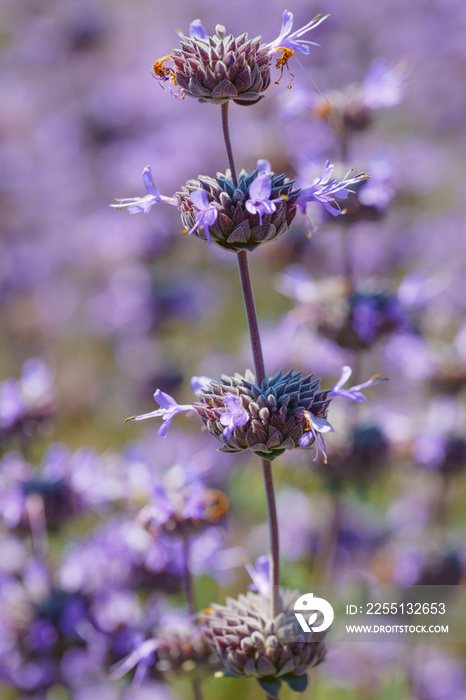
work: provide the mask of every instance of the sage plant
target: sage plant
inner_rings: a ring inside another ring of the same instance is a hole
[[[230,135],[229,104],[252,105],[262,99],[271,82],[271,70],[274,59],[281,76],[295,53],[308,54],[313,43],[303,37],[327,18],[319,15],[303,27],[293,32],[293,14],[285,11],[279,37],[265,44],[260,36],[250,41],[246,34],[236,37],[227,34],[223,26],[217,25],[215,34],[210,37],[199,19],[190,24],[190,37],[181,36],[179,48],[153,64],[153,77],[177,98],[192,97],[201,102],[220,106],[222,132],[226,150],[228,169],[214,178],[203,175],[191,179],[173,196],[162,195],[153,180],[150,165],[143,169],[143,179],[147,194],[140,197],[117,199],[114,208],[128,208],[129,213],[149,213],[153,205],[163,203],[178,207],[184,232],[236,254],[251,344],[254,369],[216,380],[205,377],[192,379],[197,400],[181,405],[171,396],[159,390],[153,395],[160,408],[128,420],[142,420],[153,417],[163,419],[158,435],[165,437],[173,418],[180,412],[197,413],[206,430],[222,444],[221,450],[228,452],[252,451],[261,461],[267,505],[271,554],[270,569],[258,588],[237,600],[227,600],[226,606],[214,606],[201,614],[200,631],[208,645],[224,666],[223,675],[256,678],[268,697],[278,698],[282,680],[299,693],[308,687],[307,669],[325,659],[325,647],[322,637],[307,640],[297,631],[291,600],[280,589],[279,537],[272,462],[286,450],[315,448],[315,460],[320,453],[327,462],[324,436],[334,431],[327,419],[332,398],[343,397],[355,403],[366,400],[362,390],[383,381],[379,376],[347,389],[343,388],[351,374],[351,368],[343,366],[341,378],[332,389],[321,390],[319,378],[285,368],[273,376],[266,374],[247,255],[262,245],[287,234],[298,211],[305,214],[309,203],[319,203],[332,217],[345,214],[337,200],[347,198],[353,187],[368,177],[364,172],[354,176],[351,171],[340,181],[333,178],[334,166],[327,160],[322,176],[300,189],[284,174],[275,174],[269,162],[260,158],[253,173],[237,172]],[[188,582],[188,598],[193,613],[191,586]],[[200,697],[200,688],[195,684],[194,695]]]

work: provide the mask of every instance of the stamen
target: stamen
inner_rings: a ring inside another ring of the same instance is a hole
[[[307,233],[306,237],[308,241],[309,240],[311,239],[313,235],[317,232],[319,227],[315,224],[314,224],[312,220],[308,214],[306,214],[304,218],[304,222]]]
[[[306,427],[305,432],[308,432],[312,430],[312,426],[307,412],[304,412],[304,416],[306,424]]]
[[[281,69],[281,73],[279,79],[275,81],[275,84],[279,84],[283,75],[283,71],[286,66],[291,78],[290,82],[286,88],[291,89],[294,78],[293,74],[290,70],[288,66],[288,60],[294,55],[294,51],[286,47],[279,47],[275,50],[278,52],[282,51],[282,55],[277,59],[276,66],[277,69]]]
[[[168,68],[162,64],[166,62],[172,60],[172,55],[167,55],[157,60],[153,65],[153,69],[154,73],[157,77],[162,78],[168,79],[168,76],[171,74],[173,82],[177,82],[173,80],[174,77],[172,68]]]

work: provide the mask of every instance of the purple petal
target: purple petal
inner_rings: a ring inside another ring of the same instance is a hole
[[[209,207],[209,203],[207,195],[204,190],[196,190],[195,192],[191,193],[190,197],[191,201],[196,208],[201,211]]]
[[[171,425],[173,416],[165,416],[164,415],[162,424],[158,431],[158,435],[163,438],[165,438]]]
[[[206,389],[211,385],[212,379],[206,376],[192,376],[190,382],[191,388],[194,393],[197,393]]]
[[[195,19],[197,20],[192,21],[190,25],[189,32],[189,36],[192,38],[203,39],[207,39],[208,37],[207,31],[204,28],[200,19]]]
[[[154,398],[161,408],[166,409],[171,409],[174,407],[178,406],[178,405],[174,398],[158,389],[154,394]]]
[[[160,192],[153,182],[151,168],[150,166],[146,166],[143,171],[143,179],[145,187],[148,193],[156,198],[160,198]]]
[[[249,585],[249,589],[252,590],[257,591],[264,595],[269,595],[271,586],[270,581],[270,562],[269,557],[265,555],[260,555],[256,561],[254,567],[250,563],[246,564],[246,568],[252,580],[252,584]]]
[[[339,390],[349,380],[352,374],[352,368],[349,366],[343,366],[341,370],[341,373],[340,378],[336,384],[334,385],[333,390]]]
[[[287,10],[283,12],[282,20],[282,24],[280,33],[280,37],[287,36],[291,32],[293,24],[293,14]]]
[[[250,199],[256,202],[265,200],[269,199],[271,192],[272,187],[272,183],[270,177],[266,174],[261,172],[254,180],[249,187],[249,191]]]
[[[262,173],[269,174],[271,174],[272,170],[271,165],[269,161],[265,159],[261,159],[257,161],[257,166],[258,170]]]

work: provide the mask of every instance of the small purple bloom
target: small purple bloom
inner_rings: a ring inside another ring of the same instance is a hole
[[[346,389],[342,388],[352,375],[352,368],[346,365],[342,367],[340,378],[329,393],[328,397],[343,397],[351,401],[360,403],[367,400],[362,391],[362,389],[369,388],[387,380],[386,378],[381,378],[380,375],[375,375],[365,382]]]
[[[224,400],[227,410],[222,412],[220,419],[220,423],[225,427],[223,431],[223,437],[228,440],[229,440],[234,429],[238,426],[243,426],[249,421],[249,416],[246,410],[241,405],[240,401],[232,394],[227,394]]]
[[[283,14],[281,31],[278,37],[274,41],[269,43],[268,46],[272,51],[280,49],[282,47],[290,49],[295,52],[305,54],[310,54],[310,45],[319,45],[314,42],[300,38],[322,23],[330,15],[316,15],[312,20],[302,27],[294,32],[291,32],[293,24],[293,14],[286,10]]]
[[[27,412],[27,407],[21,394],[19,382],[13,378],[7,378],[0,386],[0,428],[8,428],[11,426]]]
[[[16,422],[29,416],[37,418],[45,417],[52,412],[55,397],[54,392],[54,378],[47,365],[40,358],[30,358],[23,365],[20,379],[8,378],[0,384],[0,429],[8,429],[14,426]]]
[[[187,490],[186,498],[180,509],[180,515],[183,519],[188,520],[200,521],[206,518],[206,487],[199,482],[192,482]]]
[[[380,153],[371,162],[370,167],[371,177],[358,191],[357,195],[360,203],[365,206],[372,207],[382,212],[386,210],[396,194],[393,169],[389,154],[385,153]]]
[[[271,589],[270,572],[270,561],[269,557],[265,555],[261,555],[256,560],[256,561],[253,567],[249,562],[245,566],[253,582],[247,587],[251,590],[256,591],[265,596],[269,594]]]
[[[207,194],[204,190],[198,190],[191,193],[190,198],[192,203],[198,211],[196,215],[196,221],[194,225],[187,233],[190,235],[197,229],[203,230],[206,234],[208,245],[210,245],[210,232],[209,227],[216,222],[218,215],[218,208],[210,204],[208,199]]]
[[[259,159],[257,162],[257,168],[259,171],[259,173],[264,173],[270,175],[272,174],[272,170],[271,165],[269,161],[265,159]]]
[[[258,214],[262,226],[262,219],[264,214],[273,214],[276,210],[276,202],[282,202],[282,197],[280,197],[270,201],[270,197],[272,188],[272,181],[267,171],[268,161],[259,161],[264,169],[259,171],[259,173],[250,185],[249,190],[250,199],[246,201],[245,206],[248,211],[252,214]]]
[[[211,377],[203,376],[193,376],[190,381],[191,388],[194,393],[202,392],[207,389],[210,385],[212,381]]]
[[[297,202],[302,212],[305,213],[305,203],[313,201],[319,202],[332,216],[337,216],[344,213],[341,209],[339,205],[335,200],[335,196],[341,199],[346,199],[349,193],[353,191],[350,186],[370,177],[363,172],[353,177],[349,177],[352,171],[350,170],[340,182],[332,177],[335,166],[326,160],[324,171],[321,177],[315,180],[313,184],[309,187],[302,189],[297,199]]]
[[[143,171],[143,181],[148,194],[142,197],[115,199],[116,203],[109,206],[119,209],[127,207],[130,214],[144,213],[147,214],[155,203],[164,202],[174,206],[178,206],[177,198],[168,197],[161,195],[159,189],[154,185],[150,166],[146,166]]]
[[[139,689],[145,677],[150,666],[154,663],[155,657],[155,653],[159,644],[157,639],[148,639],[141,643],[126,657],[112,667],[110,671],[110,677],[115,680],[122,678],[127,673],[131,670],[136,667],[136,671],[131,686],[133,691]]]
[[[189,30],[189,36],[192,38],[207,40],[208,36],[207,32],[203,26],[200,19],[196,19],[191,22]]]
[[[354,330],[361,341],[368,344],[372,343],[375,339],[378,331],[383,322],[383,315],[377,303],[377,299],[368,297],[360,299],[352,310],[352,320],[351,324]]]
[[[323,455],[325,465],[327,462],[327,456],[325,443],[321,433],[334,432],[333,428],[324,418],[318,418],[308,411],[303,412],[307,427],[305,432],[299,441],[299,445],[305,449],[314,438],[317,446],[316,453],[314,461],[318,460],[319,448]]]
[[[133,420],[138,421],[153,417],[162,417],[163,423],[158,432],[161,437],[166,437],[169,428],[173,417],[179,413],[193,410],[193,406],[191,404],[187,405],[179,405],[173,397],[159,390],[154,393],[154,400],[159,404],[160,408],[148,413],[130,417],[125,420]]]
[[[30,411],[31,410],[37,410],[54,403],[55,393],[53,375],[46,363],[39,358],[33,358],[28,359],[23,365],[21,373],[20,385],[21,393]]]
[[[372,62],[364,79],[362,86],[362,98],[365,105],[369,108],[375,110],[385,108],[391,108],[399,104],[403,97],[406,80],[408,73],[406,64],[402,62],[393,65],[383,58],[376,58]]]
[[[175,513],[175,507],[165,488],[162,484],[155,484],[152,494],[151,503],[143,508],[138,514],[137,519],[138,523],[151,530],[162,527]]]

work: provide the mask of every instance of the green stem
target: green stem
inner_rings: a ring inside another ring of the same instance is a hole
[[[231,171],[231,177],[234,184],[236,188],[238,184],[236,173],[231,141],[229,127],[228,111],[229,105],[229,101],[221,105],[222,123],[223,134],[226,148],[230,171]]]
[[[248,265],[247,251],[239,251],[237,256],[242,290],[250,337],[255,370],[255,383],[260,386],[265,377],[265,370],[257,316]],[[272,471],[270,461],[263,459],[262,466],[267,505],[270,540],[270,545],[272,560],[272,574],[271,578],[272,590],[272,614],[275,618],[279,613],[279,582],[280,578],[279,557],[279,544],[278,521]],[[237,180],[229,130],[228,115],[228,102],[221,106],[223,133],[233,182],[237,187]]]
[[[183,543],[184,565],[184,582],[185,592],[189,613],[191,617],[195,615],[196,609],[194,589],[190,565],[190,544],[188,536],[183,536]],[[194,700],[202,700],[202,694],[199,680],[193,676],[192,685]]]

